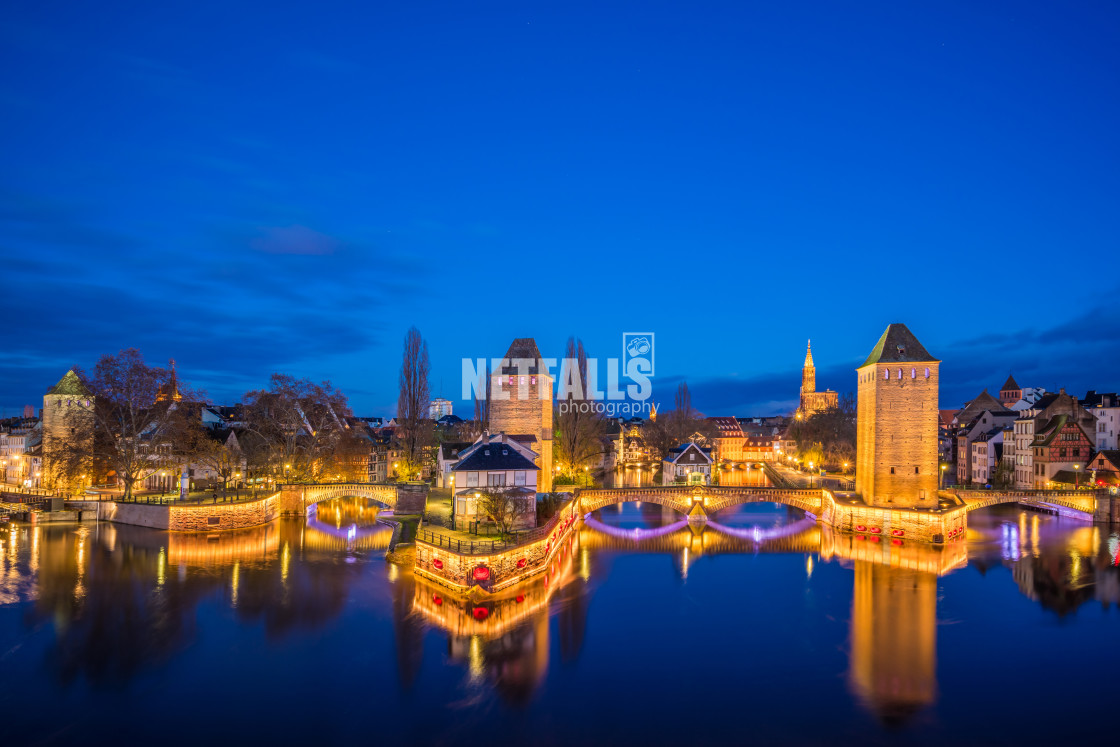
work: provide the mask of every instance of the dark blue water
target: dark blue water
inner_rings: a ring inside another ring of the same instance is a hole
[[[350,510],[209,540],[111,525],[21,526],[0,532],[0,673],[3,743],[390,743],[691,744],[719,739],[758,743],[1038,743],[1110,738],[1117,654],[1120,540],[1105,528],[1010,508],[973,513],[967,539],[941,551],[921,546],[864,546],[803,523],[798,511],[767,504],[741,507],[712,517],[721,530],[674,527],[681,517],[652,504],[600,511],[595,528],[584,528],[550,577],[494,600],[459,602],[386,560],[387,535]]]

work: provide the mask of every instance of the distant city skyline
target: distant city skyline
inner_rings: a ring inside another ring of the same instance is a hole
[[[1120,143],[1119,8],[1016,3],[1012,6],[714,6],[701,13],[645,5],[445,7],[323,7],[312,23],[304,12],[267,5],[235,10],[209,1],[178,9],[108,3],[57,8],[29,3],[10,9],[0,30],[0,66],[17,73],[0,80],[0,248],[7,316],[0,354],[0,409],[9,414],[34,404],[70,365],[92,366],[99,356],[135,346],[155,365],[176,358],[183,376],[224,403],[266,383],[273,370],[337,384],[360,414],[388,416],[395,407],[402,339],[414,323],[431,346],[433,393],[458,401],[461,358],[499,356],[514,337],[533,336],[547,355],[561,355],[568,335],[581,336],[592,356],[616,356],[621,332],[652,329],[659,339],[654,401],[670,405],[676,383],[688,380],[696,407],[709,414],[766,414],[795,408],[805,339],[813,339],[820,388],[855,391],[854,370],[889,322],[905,322],[942,361],[941,404],[954,408],[1012,373],[1024,385],[1113,391],[1120,350],[1120,282],[1106,271],[1120,241]]]

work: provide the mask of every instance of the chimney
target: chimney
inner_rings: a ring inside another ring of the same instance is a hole
[[[1065,395],[1066,393],[1065,389],[1064,388],[1060,388],[1059,393],[1061,395]]]

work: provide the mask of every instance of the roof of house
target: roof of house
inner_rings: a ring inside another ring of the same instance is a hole
[[[957,414],[958,423],[974,418],[978,414],[986,411],[996,414],[1012,414],[1015,412],[1004,406],[996,398],[989,394],[986,388],[978,396],[966,404]]]
[[[1045,446],[1050,444],[1067,423],[1073,424],[1080,430],[1087,440],[1091,440],[1081,427],[1076,421],[1071,421],[1068,415],[1064,414],[1053,416],[1041,429],[1036,429],[1036,435],[1030,446]]]
[[[941,426],[950,426],[958,411],[950,409],[942,409],[938,411],[939,413],[939,421]]]
[[[668,462],[675,463],[691,450],[694,450],[702,456],[709,464],[712,460],[711,455],[711,449],[707,447],[701,447],[694,443],[685,443],[669,450],[664,460]]]
[[[939,362],[939,359],[933,358],[906,326],[900,323],[894,323],[889,325],[864,363],[860,368],[878,363],[913,362]]]
[[[46,393],[49,395],[59,395],[90,396],[91,393],[72,368]]]
[[[1080,404],[1085,407],[1115,407],[1120,405],[1120,400],[1116,393],[1099,393],[1094,390],[1089,390],[1084,398],[1080,400]]]
[[[1120,471],[1120,450],[1100,450],[1094,457],[1094,461],[1100,458],[1109,463],[1115,470]]]
[[[532,488],[524,486],[480,486],[476,487],[466,487],[455,492],[457,496],[469,495],[482,492],[500,493],[507,496],[520,496],[524,497],[536,495],[536,491]]]
[[[513,445],[498,443],[483,444],[461,459],[451,470],[455,471],[537,470],[537,466],[523,455]]]
[[[445,442],[440,444],[440,458],[446,461],[457,458],[460,452],[473,444],[466,442]]]
[[[740,425],[738,420],[734,417],[710,417],[707,419],[716,426],[719,432],[719,437],[742,437],[744,432]]]
[[[1003,391],[1016,390],[1020,390],[1021,388],[1015,381],[1012,375],[1009,375],[1009,377],[1001,388],[1001,392]]]

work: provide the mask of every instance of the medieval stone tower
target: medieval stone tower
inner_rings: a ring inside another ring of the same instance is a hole
[[[526,435],[535,437],[536,441],[527,445],[540,456],[535,460],[539,468],[538,492],[551,492],[553,483],[553,379],[541,365],[541,354],[533,338],[518,338],[513,341],[505,356],[507,364],[491,374],[491,387],[489,429],[492,433],[502,432],[508,435]],[[524,363],[520,371],[517,366],[518,359]]]
[[[42,435],[44,484],[54,486],[66,482],[77,475],[70,473],[84,469],[79,452],[67,447],[80,447],[77,439],[90,437],[89,428],[93,414],[93,396],[72,368],[43,396]]]
[[[898,507],[936,507],[938,483],[938,403],[939,361],[931,356],[905,325],[897,323],[888,326],[864,364],[858,370],[856,490],[868,505]]]

